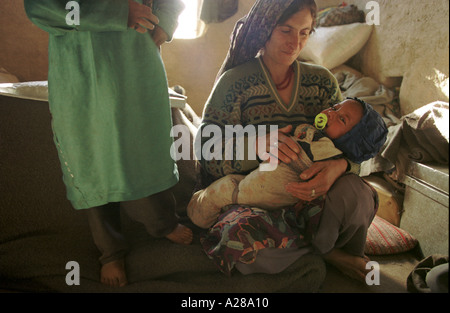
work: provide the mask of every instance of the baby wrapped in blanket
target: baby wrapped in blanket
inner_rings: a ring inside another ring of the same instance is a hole
[[[218,179],[206,188],[198,191],[194,194],[187,207],[187,213],[193,223],[202,228],[208,228],[214,224],[220,214],[231,204],[241,204],[269,210],[291,207],[302,201],[285,190],[285,185],[291,182],[301,182],[300,174],[315,162],[344,156],[356,163],[360,163],[375,156],[384,144],[387,134],[387,128],[381,116],[368,104],[356,98],[349,98],[317,115],[324,118],[323,130],[319,130],[318,122],[315,126],[307,124],[302,124],[296,127],[292,138],[301,149],[297,160],[287,163],[281,163],[272,171],[263,171],[259,167],[247,175],[231,174]],[[355,125],[349,129],[350,124]],[[316,122],[320,119],[316,118]]]

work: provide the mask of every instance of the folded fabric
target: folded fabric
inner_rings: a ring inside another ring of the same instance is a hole
[[[361,23],[365,21],[365,14],[363,10],[358,10],[357,6],[353,5],[344,5],[337,7],[331,8],[322,14],[319,12],[318,22],[318,26],[327,27],[329,26],[342,25],[354,23]]]
[[[407,115],[403,118],[402,131],[402,135],[409,148],[409,157],[414,160],[420,162],[437,162],[441,164],[448,164],[449,160],[449,135],[448,131],[449,119],[449,107],[448,103],[442,102],[433,102]]]
[[[371,162],[370,166],[372,172],[379,171],[389,171],[395,168],[397,179],[400,180],[404,177],[408,161],[411,160],[422,163],[435,163],[448,165],[449,159],[449,105],[447,102],[437,101],[426,105],[402,117],[398,124],[390,126],[386,142],[380,152]],[[368,175],[371,173],[362,166],[362,175]]]
[[[436,255],[431,255],[422,260],[417,264],[409,275],[407,279],[407,291],[413,293],[448,292],[448,256],[435,254]],[[433,280],[432,276],[428,277],[432,270],[437,268],[442,265],[446,265],[446,269],[441,269],[440,274],[434,278],[441,281],[439,285],[439,281],[431,281]],[[433,290],[431,287],[438,287],[437,290]]]

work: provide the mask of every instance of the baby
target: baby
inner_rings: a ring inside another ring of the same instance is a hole
[[[253,206],[269,210],[291,207],[301,201],[285,190],[286,183],[301,181],[300,173],[311,166],[314,162],[343,156],[356,163],[360,163],[375,156],[384,144],[387,136],[387,128],[381,116],[368,104],[358,98],[347,98],[347,99],[321,112],[316,118],[315,127],[308,124],[302,124],[296,127],[293,138],[301,148],[297,159],[288,164],[282,162],[272,171],[261,171],[259,167],[247,175],[230,174],[219,179],[206,188],[195,193],[188,205],[187,212],[193,223],[202,228],[208,228],[214,224],[220,214],[225,210],[227,205],[238,204]]]

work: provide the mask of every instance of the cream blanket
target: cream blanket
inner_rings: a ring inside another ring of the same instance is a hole
[[[311,125],[303,124],[296,128],[293,138],[301,148],[298,159],[289,164],[281,163],[272,171],[264,171],[258,168],[247,175],[227,175],[216,181],[206,188],[195,193],[188,205],[187,212],[193,223],[202,228],[208,228],[212,226],[222,212],[231,204],[238,204],[247,205],[269,210],[292,206],[300,200],[286,191],[284,186],[288,183],[300,181],[300,173],[311,166],[314,161],[324,160],[343,154],[340,150],[336,149],[332,141],[323,135]]]

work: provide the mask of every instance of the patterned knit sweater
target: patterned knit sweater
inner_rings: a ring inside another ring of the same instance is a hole
[[[225,129],[227,125],[241,125],[245,127],[249,125],[276,125],[280,128],[290,125],[294,128],[303,123],[313,124],[315,116],[324,109],[341,101],[342,97],[337,81],[330,71],[323,67],[300,62],[294,62],[294,88],[290,103],[284,103],[279,96],[267,69],[260,58],[255,59],[234,68],[224,73],[216,83],[204,109],[202,123],[199,130],[197,141],[201,138],[202,154],[197,153],[202,167],[212,181],[228,174],[246,174],[257,167],[261,161],[257,159],[247,159],[247,153],[242,161],[236,157],[236,141],[240,135],[244,146],[244,151],[248,152],[248,146],[252,135],[247,133],[237,134],[234,138],[226,140],[225,135]],[[216,157],[209,161],[205,156],[205,150],[213,152],[218,156],[217,149],[221,149],[221,157]],[[221,142],[217,142],[218,134],[210,135],[211,126],[222,131]],[[233,149],[233,158],[225,157],[225,149]],[[357,171],[356,164],[350,163],[352,172]]]

